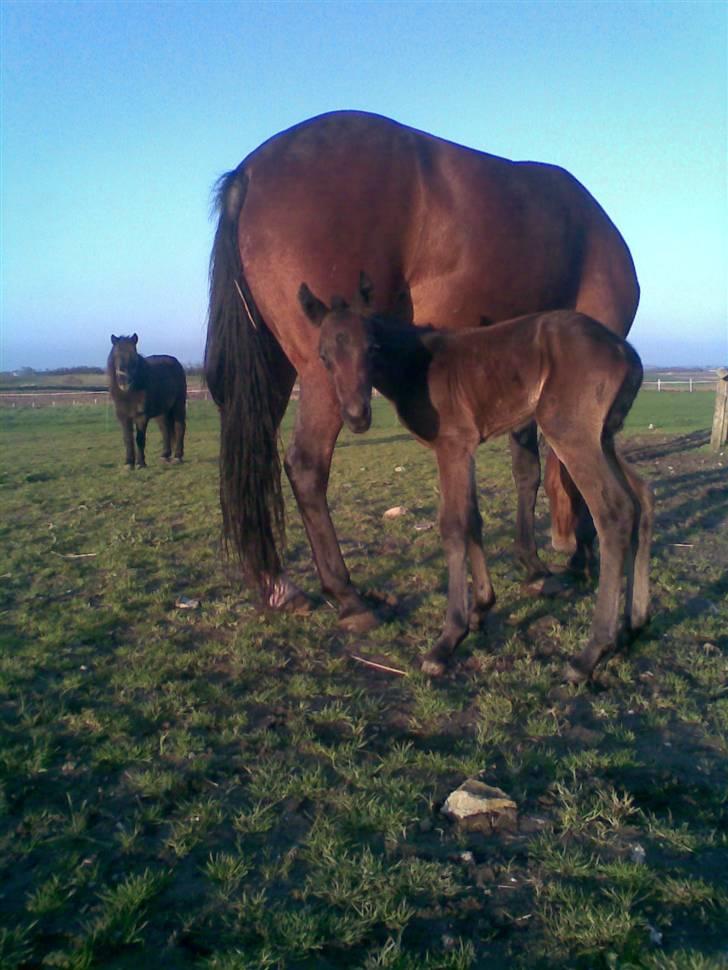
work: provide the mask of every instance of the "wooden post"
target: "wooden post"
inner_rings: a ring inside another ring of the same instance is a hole
[[[711,437],[711,450],[718,452],[722,450],[728,442],[728,368],[720,368],[717,372],[718,379],[716,390],[716,398]]]

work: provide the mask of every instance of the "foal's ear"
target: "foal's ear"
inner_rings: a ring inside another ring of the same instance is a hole
[[[134,333],[131,338],[132,343],[136,346],[138,342],[138,334]]]
[[[112,346],[117,344],[119,340],[119,339],[116,335],[112,334],[111,336],[111,340]]]
[[[372,304],[374,287],[372,282],[363,269],[360,273],[359,284],[359,295],[362,306],[366,308],[370,308]]]
[[[314,326],[320,326],[323,319],[329,311],[325,304],[314,295],[305,282],[301,284],[298,293],[298,299],[305,315]]]

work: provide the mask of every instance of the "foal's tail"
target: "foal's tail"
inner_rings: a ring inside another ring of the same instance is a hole
[[[286,403],[288,389],[277,386],[273,364],[283,353],[256,306],[245,277],[238,246],[238,224],[249,181],[242,167],[223,176],[216,185],[216,206],[219,218],[211,255],[209,315],[205,355],[205,377],[221,416],[220,491],[224,547],[240,560],[247,580],[264,588],[281,570],[278,548],[285,543],[284,513],[277,431]]]
[[[626,372],[618,391],[606,417],[603,434],[612,437],[621,429],[641,386],[643,378],[643,366],[640,358],[635,349],[626,340],[619,340],[620,345],[619,349],[623,356],[626,364]]]

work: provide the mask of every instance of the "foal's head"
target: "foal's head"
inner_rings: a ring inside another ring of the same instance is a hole
[[[371,311],[372,285],[362,273],[359,293],[351,306],[339,297],[333,297],[329,308],[312,293],[304,282],[300,287],[298,297],[304,312],[313,325],[320,329],[319,355],[326,368],[331,373],[343,421],[352,432],[364,433],[371,425],[372,357],[375,346],[370,322],[364,314]]]
[[[122,392],[135,388],[135,383],[139,373],[141,360],[137,352],[137,346],[138,338],[136,333],[130,336],[111,336],[112,348],[108,361],[109,372]]]

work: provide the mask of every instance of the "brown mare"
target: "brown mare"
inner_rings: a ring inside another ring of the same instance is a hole
[[[183,367],[176,358],[166,355],[141,356],[137,351],[138,336],[111,336],[112,348],[107,363],[111,394],[123,433],[127,467],[133,469],[135,465],[134,432],[136,428],[136,467],[146,467],[145,452],[147,423],[152,418],[157,418],[163,438],[162,460],[170,461],[174,441],[174,460],[179,463],[183,460],[186,413],[186,377]]]
[[[377,310],[407,320],[445,320],[457,330],[560,307],[574,308],[596,318],[619,335],[627,334],[637,308],[639,289],[630,253],[618,230],[588,191],[562,168],[531,162],[514,162],[459,146],[375,115],[343,111],[314,118],[272,137],[218,182],[219,219],[211,257],[210,306],[205,360],[207,381],[221,414],[220,488],[224,537],[271,608],[300,607],[306,599],[285,574],[280,554],[284,524],[278,430],[297,374],[301,398],[285,465],[311,545],[323,590],[338,600],[342,626],[364,630],[377,621],[352,584],[339,547],[326,500],[330,463],[342,422],[334,390],[319,360],[317,336],[301,311],[296,295],[301,279],[323,294],[355,292],[361,267],[366,265],[376,287]],[[536,429],[533,423],[510,437],[518,499],[516,550],[530,577],[548,574],[538,557],[534,534],[534,510],[540,475]],[[556,464],[546,479],[552,483],[552,533],[556,547],[573,546],[573,509]]]
[[[600,580],[589,642],[567,666],[566,677],[574,683],[589,678],[600,659],[618,643],[622,575],[626,567],[625,626],[630,632],[639,630],[647,621],[652,502],[649,488],[616,451],[614,441],[640,387],[643,373],[639,356],[629,344],[586,315],[570,309],[533,314],[485,328],[455,332],[402,324],[370,313],[371,285],[363,275],[357,302],[353,308],[336,298],[330,310],[302,284],[298,297],[307,316],[319,330],[319,353],[331,375],[344,423],[357,434],[370,428],[372,386],[393,402],[404,425],[437,455],[440,489],[439,523],[448,565],[448,608],[443,632],[422,661],[422,670],[433,676],[442,674],[453,652],[470,628],[477,628],[496,599],[482,548],[482,521],[477,502],[474,455],[479,444],[495,435],[517,431],[534,420],[581,492],[595,523],[600,547]],[[473,608],[468,615],[466,556],[470,561],[473,583]]]

